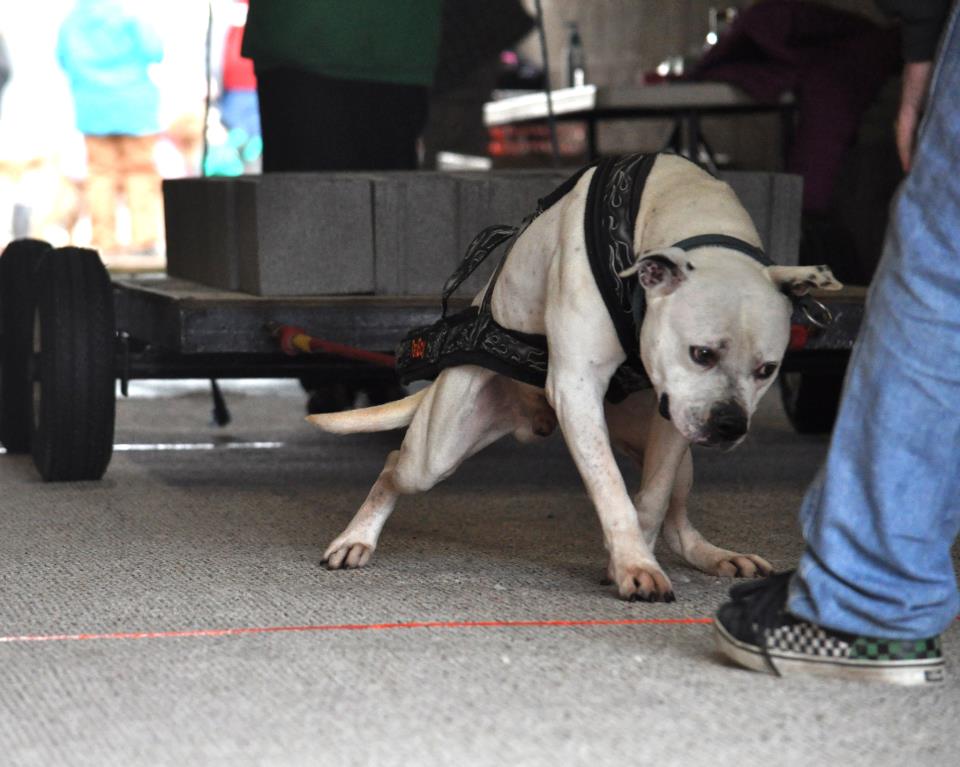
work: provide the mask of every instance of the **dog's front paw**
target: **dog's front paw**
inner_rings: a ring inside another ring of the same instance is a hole
[[[724,552],[725,556],[717,561],[705,571],[711,574],[723,577],[757,578],[764,577],[772,573],[774,569],[772,565],[763,558],[753,554],[745,555],[733,552]]]
[[[611,561],[608,573],[609,579],[617,587],[620,597],[628,601],[662,602],[675,602],[675,596],[669,579],[655,562],[621,563]]]
[[[376,547],[369,543],[348,538],[338,538],[330,544],[324,554],[324,561],[328,570],[353,569],[365,566],[369,561]]]

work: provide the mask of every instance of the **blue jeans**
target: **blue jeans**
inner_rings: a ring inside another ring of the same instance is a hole
[[[806,548],[790,587],[788,610],[798,617],[826,627],[855,634],[896,639],[926,638],[942,632],[956,617],[960,601],[950,551],[960,529],[960,26],[957,6],[945,33],[911,172],[898,191],[880,265],[869,291],[865,320],[851,358],[842,401],[826,462],[805,496],[800,515]]]
[[[248,139],[260,136],[261,132],[258,99],[256,91],[228,90],[223,93],[220,105],[222,122],[228,130],[239,128],[245,132]]]

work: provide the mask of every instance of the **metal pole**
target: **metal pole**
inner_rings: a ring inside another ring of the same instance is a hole
[[[553,166],[557,167],[560,163],[560,156],[555,117],[553,109],[552,94],[550,82],[550,70],[548,52],[544,24],[544,18],[541,0],[535,0],[538,32],[543,62],[544,78],[544,87],[546,98],[549,130],[550,134]]]
[[[206,89],[202,130],[202,151],[200,161],[199,176],[206,176],[206,162],[209,149],[208,140],[208,126],[211,102],[212,52],[211,54],[212,42],[213,12],[212,0],[208,0],[208,12],[207,27],[205,39],[205,63]]]

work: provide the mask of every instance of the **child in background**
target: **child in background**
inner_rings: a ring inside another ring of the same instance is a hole
[[[84,136],[87,153],[88,178],[86,191],[92,224],[93,245],[106,255],[118,252],[116,218],[120,189],[124,191],[130,216],[131,234],[128,253],[151,255],[157,251],[161,211],[161,181],[155,165],[154,152],[159,126],[159,92],[148,73],[149,67],[163,59],[163,45],[157,33],[118,0],[78,0],[60,28],[57,47],[58,62],[67,75],[74,101],[77,127]]]

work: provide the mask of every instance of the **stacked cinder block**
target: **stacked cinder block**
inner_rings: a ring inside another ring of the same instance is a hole
[[[444,283],[461,259],[467,247],[480,230],[494,224],[519,225],[524,217],[535,210],[537,199],[549,193],[567,177],[567,173],[548,171],[506,171],[469,173],[400,173],[379,175],[374,182],[375,253],[377,293],[388,295],[434,295],[440,292]],[[499,256],[497,252],[462,287],[460,293],[474,293],[484,283]]]
[[[373,293],[384,295],[436,295],[478,231],[492,224],[518,224],[536,208],[537,200],[554,190],[573,170],[519,170],[486,172],[287,173],[229,179],[184,179],[164,182],[169,274],[208,285],[266,296],[327,295]],[[769,254],[779,263],[797,263],[801,179],[778,173],[723,173],[753,217]],[[483,285],[501,253],[496,253],[461,288],[460,294],[473,294]]]
[[[523,170],[465,174],[460,185],[460,213],[457,263],[462,257],[470,243],[482,229],[495,224],[518,226],[524,218],[536,210],[538,200],[551,192],[573,173],[573,169],[564,171]],[[498,250],[466,281],[459,292],[465,294],[475,294],[486,282],[503,252]]]
[[[249,182],[232,178],[188,178],[163,181],[167,258],[167,270],[170,275],[226,290],[240,290],[240,275],[238,245],[241,235],[241,228],[237,213],[237,189]]]
[[[374,292],[372,178],[369,174],[323,173],[292,173],[230,178],[179,179],[164,181],[168,274],[215,287],[266,296],[329,295]]]
[[[367,174],[325,173],[299,173],[295,174],[264,174],[254,186],[244,188],[238,199],[238,216],[242,226],[239,248],[241,290],[258,295],[277,296],[370,293],[374,291],[372,178]]]
[[[457,262],[460,250],[457,225],[459,214],[459,178],[451,174],[438,172],[407,173],[398,172],[379,175],[373,183],[374,242],[376,293],[387,295],[437,294]]]

